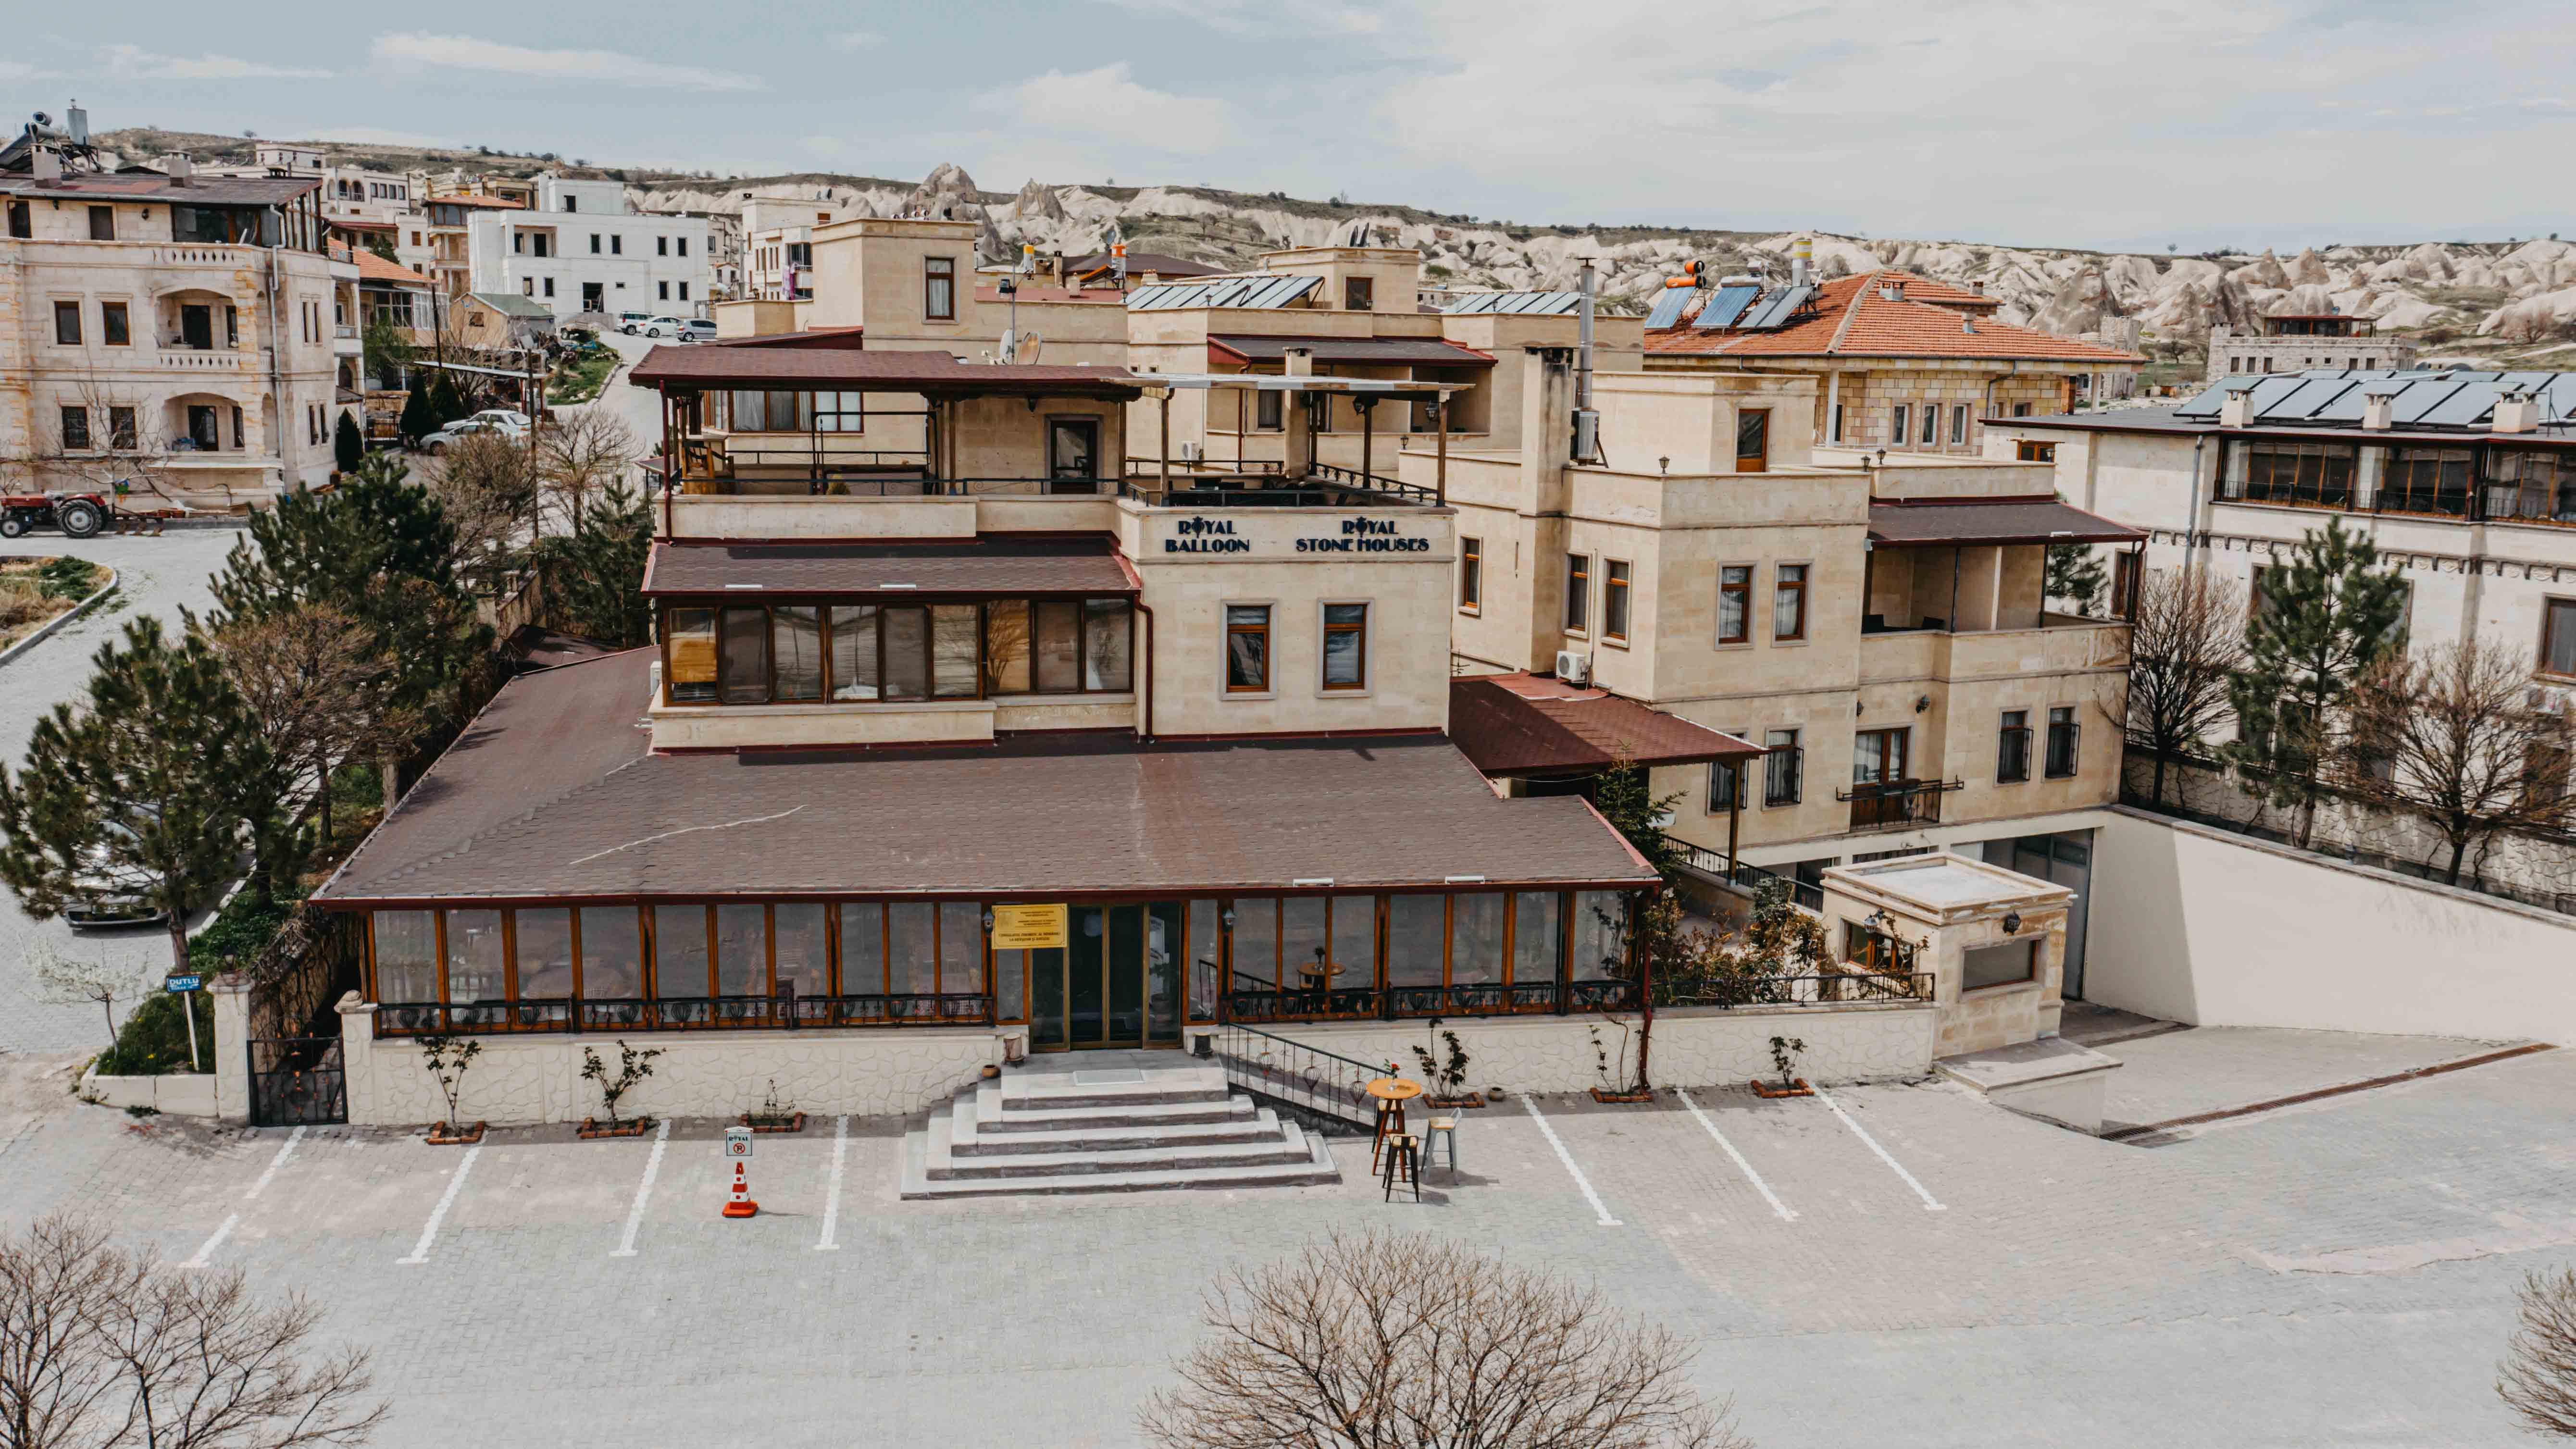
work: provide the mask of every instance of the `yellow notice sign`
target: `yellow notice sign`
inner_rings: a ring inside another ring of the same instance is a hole
[[[993,907],[994,924],[991,935],[991,946],[997,950],[1026,949],[1061,949],[1067,945],[1067,908],[1063,903],[999,905]]]

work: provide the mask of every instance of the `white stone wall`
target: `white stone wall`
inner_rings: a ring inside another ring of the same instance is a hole
[[[978,1078],[984,1065],[1002,1062],[1007,1029],[896,1028],[879,1031],[648,1033],[624,1038],[629,1045],[663,1054],[652,1062],[653,1074],[620,1100],[620,1116],[711,1117],[732,1115],[760,1105],[774,1080],[781,1105],[817,1114],[902,1115],[933,1107]],[[613,1073],[619,1065],[618,1038],[612,1034],[479,1037],[483,1048],[464,1076],[459,1114],[498,1125],[573,1122],[603,1114],[597,1085],[581,1077],[587,1048]],[[414,1041],[373,1037],[373,1005],[357,1003],[353,995],[341,1007],[351,1123],[404,1127],[444,1118],[446,1104]]]
[[[1916,1078],[1932,1070],[1935,1011],[1929,1005],[1872,1004],[1829,1007],[1670,1008],[1656,1012],[1649,1061],[1652,1082],[1669,1086],[1730,1085],[1773,1073],[1769,1041],[1775,1035],[1804,1040],[1797,1074],[1824,1084]],[[1604,1084],[1600,1058],[1606,1054],[1611,1084],[1633,1083],[1638,1021],[1633,1015],[1444,1020],[1437,1031],[1455,1031],[1468,1055],[1467,1088],[1531,1092],[1574,1092]],[[1422,1077],[1413,1049],[1422,1045],[1444,1060],[1447,1045],[1422,1021],[1402,1023],[1292,1024],[1276,1028],[1281,1036],[1366,1063],[1391,1062],[1405,1078]]]

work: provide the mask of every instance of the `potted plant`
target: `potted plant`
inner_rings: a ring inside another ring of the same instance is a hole
[[[608,1121],[603,1125],[595,1118],[585,1118],[578,1131],[581,1138],[640,1136],[655,1124],[649,1115],[629,1121],[619,1119],[617,1102],[636,1085],[652,1074],[652,1060],[664,1053],[659,1049],[638,1050],[619,1039],[620,1068],[613,1079],[596,1053],[586,1045],[583,1050],[584,1064],[581,1076],[598,1084]]]
[[[759,1109],[741,1114],[741,1125],[749,1127],[756,1133],[800,1133],[806,1121],[806,1113],[779,1103],[775,1081],[771,1078],[767,1095]]]
[[[1814,1093],[1806,1080],[1794,1076],[1796,1058],[1807,1048],[1802,1038],[1789,1038],[1775,1035],[1770,1040],[1771,1058],[1780,1079],[1776,1085],[1755,1078],[1750,1084],[1758,1096],[1767,1099],[1810,1096]]]
[[[447,1116],[429,1129],[426,1140],[432,1145],[470,1145],[482,1141],[487,1124],[479,1120],[468,1127],[462,1123],[459,1102],[463,1077],[480,1050],[479,1040],[434,1033],[418,1039],[425,1067],[437,1081],[448,1106]]]
[[[1587,1027],[1595,1053],[1597,1083],[1589,1092],[1598,1103],[1615,1104],[1652,1102],[1653,1096],[1650,1089],[1620,1087],[1615,1083],[1612,1071],[1614,1058],[1624,1065],[1629,1027],[1617,1018],[1604,1018],[1621,1031],[1620,1045],[1615,1054],[1608,1048],[1601,1035],[1598,1024]]]
[[[1427,1035],[1433,1033],[1446,1048],[1445,1058],[1436,1058],[1427,1044],[1413,1046],[1413,1051],[1425,1082],[1430,1089],[1427,1106],[1448,1109],[1482,1107],[1485,1101],[1481,1094],[1463,1091],[1470,1059],[1454,1030],[1442,1030],[1440,1020],[1432,1017],[1426,1025]]]

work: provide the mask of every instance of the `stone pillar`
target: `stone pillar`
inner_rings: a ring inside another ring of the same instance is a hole
[[[351,1125],[378,1125],[381,1107],[376,1098],[376,1079],[372,1062],[377,1004],[363,1000],[358,990],[346,992],[335,1008],[339,1014],[348,1120]]]
[[[1531,347],[1524,354],[1522,388],[1520,509],[1530,518],[1530,633],[1526,652],[1531,669],[1544,672],[1554,667],[1556,651],[1564,644],[1565,568],[1571,490],[1573,355],[1570,349]]]
[[[206,988],[212,993],[214,1070],[216,1079],[216,1116],[228,1125],[247,1125],[250,1119],[249,1044],[250,1035],[249,1014],[251,985],[246,978],[234,972],[216,977]]]
[[[1310,470],[1314,460],[1314,438],[1306,406],[1310,393],[1294,392],[1286,394],[1282,411],[1283,431],[1283,476],[1302,479]],[[1290,377],[1311,376],[1313,371],[1310,349],[1292,347],[1285,350],[1282,373]]]

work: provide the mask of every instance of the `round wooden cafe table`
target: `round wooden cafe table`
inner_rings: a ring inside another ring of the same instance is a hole
[[[1405,1131],[1404,1103],[1424,1093],[1422,1084],[1391,1076],[1373,1079],[1365,1084],[1363,1090],[1378,1103],[1377,1126],[1372,1152],[1372,1173],[1376,1170],[1380,1150],[1388,1138],[1403,1135]]]

